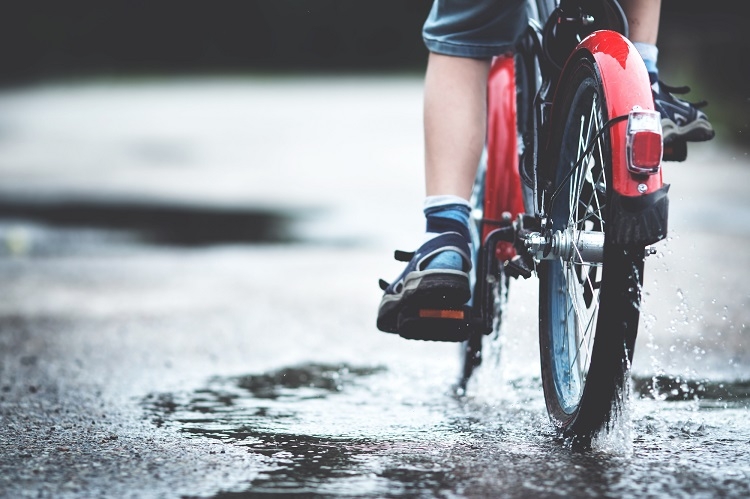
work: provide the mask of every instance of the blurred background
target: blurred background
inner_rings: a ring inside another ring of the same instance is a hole
[[[539,374],[536,280],[514,282],[503,333],[492,344],[474,388],[479,409],[442,398],[459,370],[456,345],[406,341],[375,330],[379,278],[394,279],[404,265],[392,260],[393,249],[416,249],[423,236],[422,82],[427,55],[420,34],[432,0],[16,0],[0,6],[0,417],[0,441],[16,442],[0,462],[0,497],[6,485],[19,496],[56,496],[73,486],[81,466],[91,462],[90,496],[189,496],[249,482],[258,462],[225,460],[202,440],[184,439],[154,447],[155,426],[143,427],[139,400],[161,400],[170,414],[183,393],[194,394],[206,428],[228,427],[232,434],[247,433],[246,421],[269,430],[258,437],[271,448],[299,453],[312,434],[336,435],[331,447],[352,447],[356,464],[323,462],[300,479],[303,485],[329,479],[358,495],[376,482],[413,497],[409,474],[375,469],[396,448],[397,463],[430,481],[455,480],[453,463],[485,479],[474,449],[485,457],[490,476],[510,470],[510,479],[486,480],[493,496],[509,484],[546,484],[551,494],[565,493],[575,482],[598,496],[652,493],[692,497],[725,482],[724,471],[746,491],[750,360],[750,251],[750,124],[750,42],[747,11],[731,1],[664,0],[659,44],[662,79],[670,85],[691,85],[689,100],[708,100],[707,112],[718,133],[714,141],[690,145],[687,162],[664,165],[664,178],[670,185],[670,236],[647,263],[641,326],[633,370],[642,397],[692,399],[699,381],[716,388],[701,416],[710,424],[686,425],[697,405],[687,407],[636,405],[637,433],[647,435],[641,462],[601,477],[602,461],[574,461],[560,472],[558,451],[546,444],[547,422]],[[320,400],[304,389],[269,410],[245,390],[234,405],[205,410],[206,393],[225,393],[222,379],[312,363],[335,367],[300,371],[338,374],[341,361],[358,368],[385,366],[389,378],[358,383]],[[667,394],[653,384],[665,376],[681,384]],[[95,433],[80,422],[105,412],[95,423],[107,432]],[[474,439],[498,442],[499,454],[474,444]],[[110,464],[100,467],[104,442],[111,442]],[[483,401],[500,402],[501,415],[480,408]],[[715,412],[729,392],[737,406]],[[746,495],[713,488],[704,496]],[[614,488],[592,489],[590,484],[611,479]],[[277,434],[290,434],[289,447],[278,447]],[[535,462],[550,473],[528,475]],[[506,435],[513,444],[503,467]],[[680,472],[688,486],[675,489]],[[465,451],[452,443],[470,439]],[[244,460],[255,458],[238,445]]]
[[[350,304],[354,288],[360,308],[351,315],[363,337],[373,337],[379,277],[395,276],[402,268],[389,258],[393,247],[414,247],[423,230],[421,109],[422,81],[427,54],[420,32],[432,0],[272,0],[154,1],[32,0],[4,4],[0,18],[0,231],[0,255],[29,256],[64,255],[81,265],[88,255],[122,254],[144,243],[166,250],[252,243],[242,251],[264,251],[258,244],[313,243],[320,261],[351,259],[359,270],[337,284]],[[731,1],[664,0],[659,44],[662,79],[672,85],[691,85],[689,100],[709,100],[708,114],[718,133],[715,141],[690,146],[689,162],[665,166],[666,181],[673,183],[670,229],[680,260],[665,258],[659,284],[669,307],[654,302],[653,309],[671,310],[650,321],[667,349],[686,300],[693,316],[678,329],[703,341],[705,330],[728,331],[707,323],[726,316],[737,337],[732,351],[716,350],[717,357],[750,358],[745,340],[747,279],[741,263],[748,252],[739,251],[737,261],[714,258],[717,244],[744,249],[750,230],[750,208],[745,191],[750,143],[750,39],[746,35],[748,13]],[[60,293],[45,298],[35,274],[40,269],[10,258],[3,273],[18,278],[2,306],[11,315],[19,310],[66,311],[71,306],[70,274],[60,274]],[[304,287],[331,278],[332,266],[306,267],[274,246],[264,258],[281,259],[280,268],[302,265],[309,284],[296,280],[291,293],[305,300]],[[206,303],[204,276],[199,276],[194,295],[176,287],[174,300],[189,308]],[[244,290],[233,293],[225,282],[214,299],[218,308],[234,303],[245,313]],[[97,288],[81,286],[87,304]],[[124,305],[116,300],[100,309],[117,310]],[[110,285],[122,286],[114,274]]]
[[[75,0],[69,1],[38,0],[6,3],[0,21],[0,84],[16,86],[70,78],[151,76],[272,72],[422,72],[426,55],[419,31],[431,4],[430,0],[382,0],[376,3],[345,0],[311,0],[115,1]],[[717,0],[709,4],[696,0],[664,0],[659,44],[663,80],[673,85],[690,84],[694,100],[709,100],[707,111],[723,140],[745,147],[750,140],[747,115],[750,110],[750,40],[746,35],[749,13],[730,0]]]

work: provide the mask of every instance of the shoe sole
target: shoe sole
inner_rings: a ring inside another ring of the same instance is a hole
[[[415,308],[409,308],[402,310],[398,317],[398,334],[405,339],[444,342],[460,342],[468,340],[473,331],[473,327],[471,319],[471,311],[468,305],[459,310],[452,306],[450,310],[434,310]],[[424,316],[421,312],[436,312],[440,313],[451,312],[451,317],[439,317]]]
[[[377,323],[378,329],[384,332],[400,334],[398,330],[399,316],[405,309],[431,308],[460,309],[470,300],[471,294],[468,274],[460,271],[441,270],[413,272],[406,276],[401,294],[385,295],[381,301],[378,314]]]
[[[690,142],[697,142],[710,140],[715,136],[715,132],[709,122],[703,119],[696,120],[689,124],[682,126],[677,125],[674,121],[664,118],[661,122],[663,139],[665,143],[677,140],[682,140]]]

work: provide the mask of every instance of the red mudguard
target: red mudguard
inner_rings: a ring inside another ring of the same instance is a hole
[[[580,51],[587,51],[592,55],[599,69],[604,91],[609,119],[628,114],[636,105],[646,110],[654,110],[653,98],[646,67],[641,57],[630,41],[620,34],[612,31],[596,31],[587,37],[579,44],[571,58],[576,56]],[[661,169],[657,174],[645,176],[636,176],[629,171],[627,165],[626,138],[627,121],[622,121],[613,125],[610,132],[612,151],[612,170],[614,190],[623,196],[636,197],[656,192],[663,184]],[[638,189],[639,184],[644,184],[646,188]]]

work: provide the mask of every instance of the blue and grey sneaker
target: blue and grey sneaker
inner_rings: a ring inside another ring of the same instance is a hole
[[[672,94],[687,94],[690,90],[688,86],[678,87],[669,86],[658,80],[654,82],[652,77],[652,87],[656,110],[660,112],[664,142],[668,143],[677,140],[694,142],[711,140],[714,136],[715,132],[706,115],[700,110],[707,102],[690,103],[676,97]]]
[[[399,330],[403,313],[420,308],[437,309],[461,309],[469,300],[471,296],[469,274],[471,262],[469,242],[470,238],[468,227],[460,221],[448,218],[427,216],[427,231],[437,235],[423,244],[417,251],[412,253],[396,251],[395,256],[397,260],[407,262],[407,267],[394,282],[390,284],[380,279],[380,286],[384,293],[378,311],[377,326],[380,331],[400,334],[405,337],[416,339],[431,339],[449,341],[457,340],[440,337],[444,334],[436,330],[435,337],[431,337],[431,331],[405,333]]]

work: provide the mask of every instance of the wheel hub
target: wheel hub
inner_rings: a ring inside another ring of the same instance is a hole
[[[579,264],[603,263],[604,232],[596,231],[582,231],[571,228],[545,234],[535,232],[528,234],[525,238],[524,244],[528,251],[535,259],[540,260],[560,259]]]

